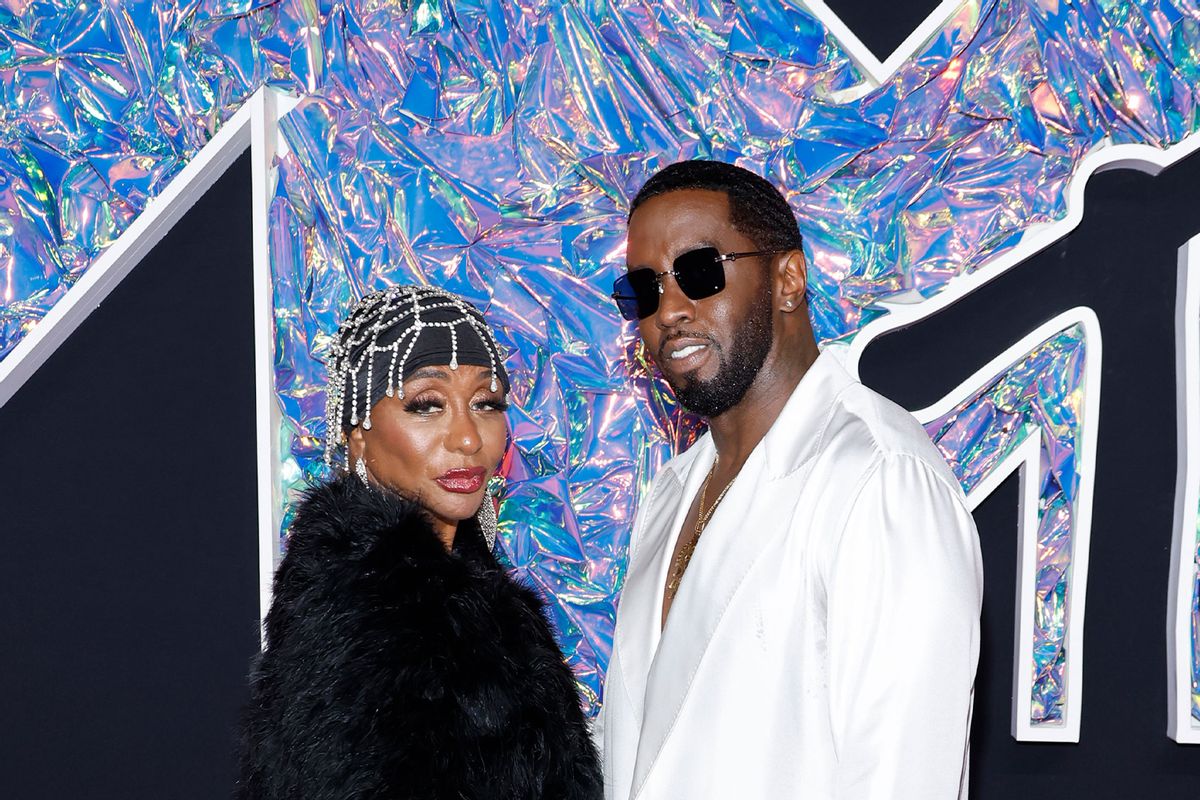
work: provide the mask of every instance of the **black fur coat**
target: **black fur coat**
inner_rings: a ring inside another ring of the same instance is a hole
[[[446,551],[419,507],[390,493],[365,488],[354,478],[343,478],[311,490],[296,515],[286,555],[275,577],[273,603],[266,620],[267,648],[257,659],[251,675],[252,699],[243,723],[241,775],[236,796],[245,800],[562,799],[598,798],[602,794],[600,773],[573,679],[553,639],[539,598],[509,577],[488,550],[476,525],[461,525],[452,552]]]

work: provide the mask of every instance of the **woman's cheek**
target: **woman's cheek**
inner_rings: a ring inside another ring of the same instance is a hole
[[[497,465],[504,453],[508,439],[508,427],[507,420],[502,413],[496,413],[495,418],[491,419],[491,424],[488,428],[488,451],[492,461]]]

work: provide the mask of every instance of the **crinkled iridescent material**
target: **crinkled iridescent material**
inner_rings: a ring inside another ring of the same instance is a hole
[[[305,0],[266,3],[235,0],[178,3],[102,0],[47,2],[9,0],[0,6],[0,358],[4,357],[65,293],[104,248],[111,244],[236,109],[264,81],[299,91],[314,83],[309,63],[320,64],[319,47],[314,54],[306,33],[316,23]]]
[[[1197,522],[1197,544],[1193,566],[1193,577],[1191,615],[1191,640],[1192,644],[1191,661],[1192,717],[1200,723],[1200,513],[1198,513]]]
[[[306,98],[284,123],[288,152],[270,216],[277,311],[277,382],[284,420],[285,481],[312,478],[320,449],[322,358],[340,315],[362,291],[396,281],[428,281],[462,293],[483,306],[511,354],[513,447],[506,462],[508,497],[501,512],[505,549],[519,572],[551,593],[564,649],[594,701],[599,699],[629,526],[638,494],[661,462],[695,436],[696,426],[678,413],[605,295],[622,262],[623,212],[639,184],[660,165],[694,154],[736,160],[785,186],[809,245],[814,320],[822,340],[847,339],[885,310],[878,300],[932,295],[1013,245],[1029,227],[1063,217],[1066,187],[1084,154],[1106,140],[1168,146],[1198,129],[1195,87],[1200,85],[1200,11],[1182,0],[1135,3],[967,2],[927,46],[879,89],[849,101],[862,76],[800,0],[694,0],[411,0],[391,4],[297,0],[272,5],[226,2],[172,9],[146,4],[47,7],[31,4],[0,18],[0,90],[6,94],[1,196],[5,287],[0,355],[7,351],[254,86],[268,79],[306,91]],[[1063,487],[1043,557],[1046,580],[1068,559],[1073,494]],[[1051,721],[1060,701],[1062,650],[1049,650],[1036,708]],[[1052,601],[1040,622],[1038,643],[1062,640]],[[1001,440],[990,436],[973,457],[951,452],[957,464],[984,465]]]
[[[1050,338],[992,380],[984,389],[925,427],[969,492],[1021,443],[1036,432],[1040,437],[1042,458],[1038,513],[1036,585],[1034,603],[1034,634],[1030,718],[1035,724],[1063,721],[1065,688],[1063,667],[1067,660],[1068,598],[1071,591],[1072,542],[1080,481],[1077,466],[1084,425],[1097,423],[1083,418],[1086,360],[1086,342],[1082,326],[1076,325]]]

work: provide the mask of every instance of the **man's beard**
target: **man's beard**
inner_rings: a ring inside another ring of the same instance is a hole
[[[679,403],[690,412],[709,419],[717,417],[740,403],[760,372],[773,343],[773,322],[770,292],[762,292],[740,325],[736,325],[728,353],[714,341],[711,346],[717,351],[719,368],[716,377],[702,382],[691,375],[685,375],[683,385],[671,387]]]

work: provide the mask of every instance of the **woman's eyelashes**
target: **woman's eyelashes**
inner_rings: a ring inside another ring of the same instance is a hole
[[[408,401],[404,406],[405,412],[421,415],[431,415],[444,410],[446,400],[438,395],[422,393]],[[487,412],[491,411],[503,412],[508,409],[508,403],[503,395],[496,395],[488,394],[475,398],[470,405],[473,411]]]
[[[428,394],[420,394],[405,403],[404,407],[406,412],[420,415],[427,415],[435,413],[443,409],[444,405],[444,401],[439,396]]]
[[[496,396],[492,395],[480,399],[474,404],[478,410],[503,412],[507,410],[509,405],[506,399],[502,396]]]

